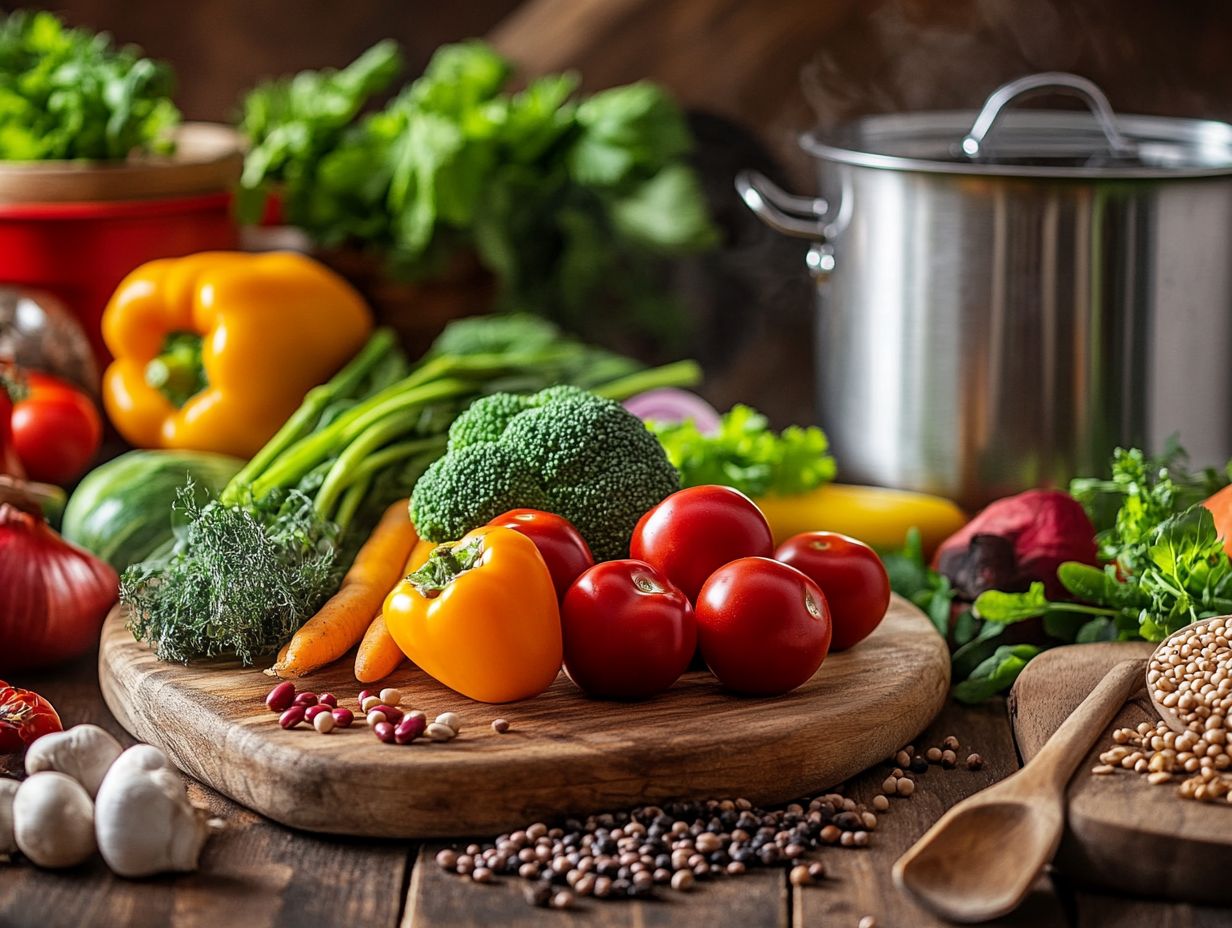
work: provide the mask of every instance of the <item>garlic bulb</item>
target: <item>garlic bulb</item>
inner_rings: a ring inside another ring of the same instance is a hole
[[[84,787],[91,797],[96,796],[105,774],[122,750],[118,741],[100,727],[83,723],[65,731],[47,735],[37,739],[28,749],[25,760],[26,772],[32,774],[43,771],[59,771],[73,778]]]
[[[71,867],[84,862],[96,849],[93,805],[87,792],[77,781],[60,772],[46,771],[36,773],[20,784],[13,802],[14,835],[17,846],[30,861],[39,866],[49,868]]]
[[[7,861],[17,849],[14,831],[13,806],[14,800],[17,790],[20,785],[19,781],[11,779],[0,779],[0,861]]]
[[[106,864],[119,876],[140,877],[163,872],[196,870],[201,849],[211,830],[205,812],[196,808],[189,802],[182,779],[161,750],[149,745],[137,745],[122,753],[108,771],[97,794],[95,820],[98,845]]]

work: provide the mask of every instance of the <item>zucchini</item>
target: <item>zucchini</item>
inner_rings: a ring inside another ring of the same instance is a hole
[[[218,494],[244,463],[241,459],[207,452],[160,450],[135,450],[122,455],[92,470],[80,483],[70,498],[64,512],[61,531],[65,538],[98,556],[120,572],[131,564],[144,560],[173,539],[172,507],[178,492],[191,477],[199,505]]]

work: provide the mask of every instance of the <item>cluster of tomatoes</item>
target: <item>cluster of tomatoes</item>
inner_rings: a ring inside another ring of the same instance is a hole
[[[698,654],[724,687],[745,695],[778,695],[799,687],[817,671],[830,649],[849,649],[874,631],[888,608],[890,588],[885,568],[872,548],[846,536],[822,531],[797,535],[775,549],[769,523],[754,503],[735,489],[705,485],[676,492],[642,517],[633,534],[629,559],[595,563],[584,540],[565,518],[536,510],[514,510],[492,522],[521,532],[535,542],[547,565],[560,598],[565,671],[585,693],[599,698],[641,699],[669,688]]]

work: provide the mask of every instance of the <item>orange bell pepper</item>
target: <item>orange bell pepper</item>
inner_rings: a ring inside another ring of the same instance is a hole
[[[149,262],[132,272],[119,286],[105,310],[102,323],[104,341],[115,359],[104,374],[102,399],[119,434],[137,447],[194,449],[251,458],[297,408],[310,388],[325,381],[363,346],[373,326],[371,314],[360,295],[340,277],[307,256],[288,252],[263,253],[209,252]]]
[[[504,703],[534,697],[548,688],[558,675],[562,660],[562,635],[556,593],[548,568],[533,541],[517,532],[504,527],[480,527],[454,543],[437,546],[423,567],[396,585],[384,602],[383,612],[389,632],[405,654],[425,672],[462,695],[485,703]]]

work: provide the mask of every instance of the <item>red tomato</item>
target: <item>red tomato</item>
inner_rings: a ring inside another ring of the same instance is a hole
[[[51,483],[62,484],[70,482],[83,473],[99,448],[102,436],[102,424],[96,408],[85,394],[63,381],[43,374],[30,373],[25,376],[27,395],[14,405],[11,420],[13,445],[21,462],[31,479]]]
[[[0,755],[23,752],[35,739],[45,734],[61,731],[62,727],[58,714],[48,701],[32,691],[16,688],[0,682]]]
[[[778,695],[791,691],[808,680],[822,664],[831,643],[831,622],[825,596],[813,581],[796,569],[768,558],[745,557],[725,565],[708,578],[697,600],[696,617],[701,654],[714,675],[729,689],[748,695]]]
[[[891,590],[888,575],[882,562],[872,548],[860,541],[838,533],[818,531],[799,534],[787,540],[775,552],[775,559],[798,569],[815,582],[825,594],[832,620],[833,630],[831,648],[836,651],[846,650],[870,635],[881,622],[889,605]]]
[[[548,567],[559,599],[563,599],[571,584],[586,570],[594,564],[594,559],[587,543],[570,521],[556,514],[532,509],[513,509],[495,518],[487,524],[510,528],[531,539],[535,544]]]
[[[650,565],[636,560],[618,560],[600,563],[590,568],[570,587],[562,605],[562,618],[565,670],[577,686],[593,697],[621,699],[642,699],[668,689],[688,667],[696,648],[696,627],[692,607],[685,595]]]
[[[13,445],[11,423],[13,407],[13,402],[4,378],[5,371],[0,368],[0,475],[7,475],[21,479],[25,476],[24,471]]]
[[[749,498],[730,487],[707,485],[681,490],[669,496],[640,519],[632,536],[630,557],[647,562],[659,570],[694,603],[706,579],[721,566],[742,557],[758,556],[769,558],[773,551],[772,533],[765,517]]]

